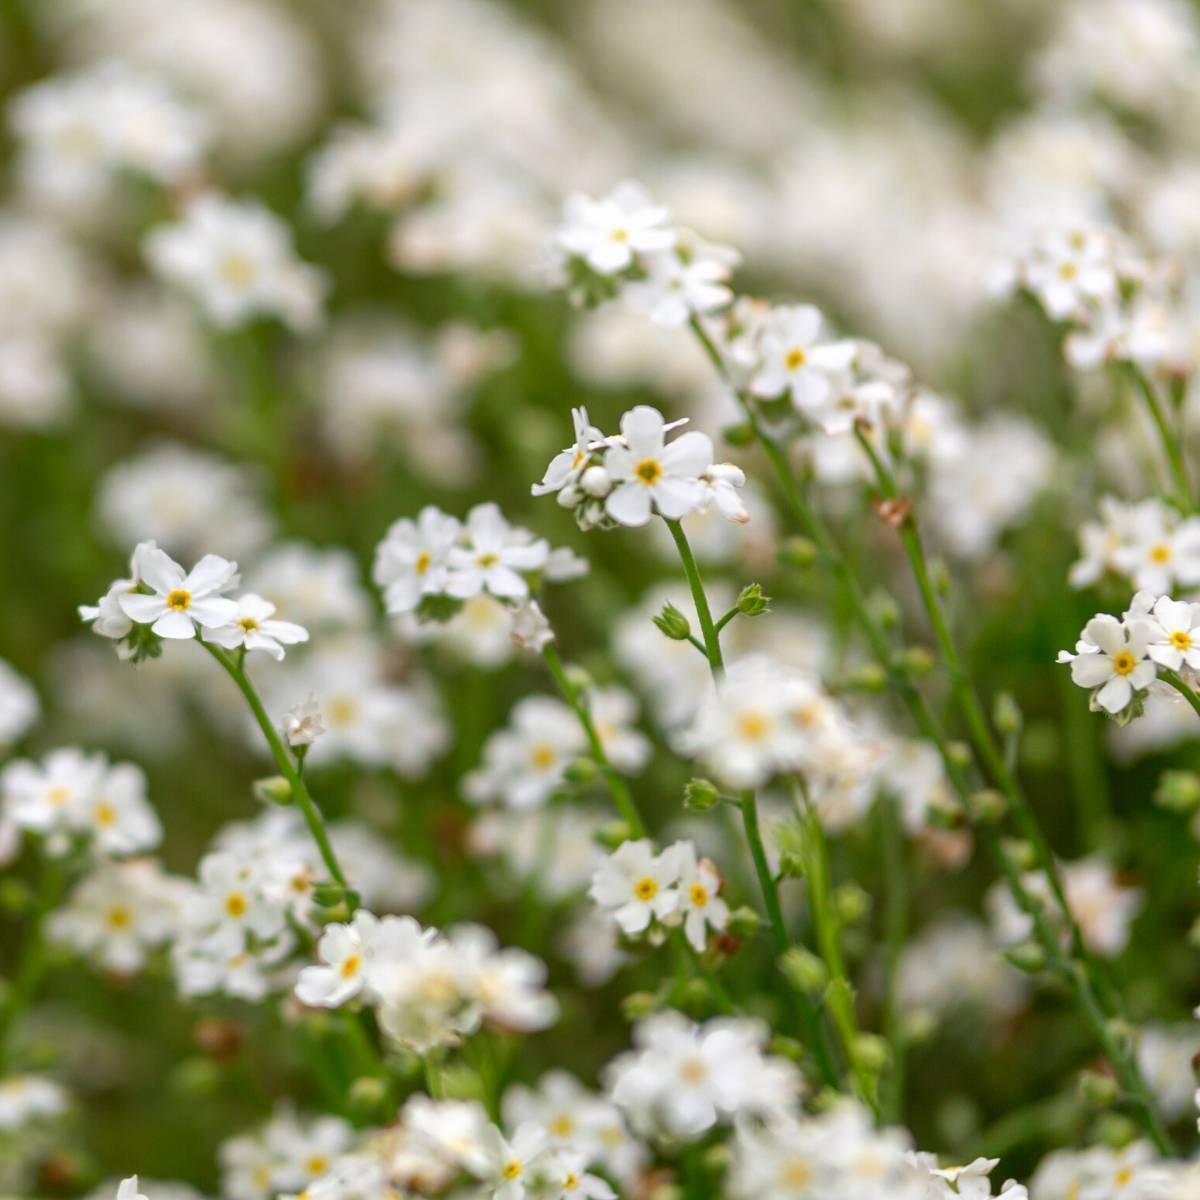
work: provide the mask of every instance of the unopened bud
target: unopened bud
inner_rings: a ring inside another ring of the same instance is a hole
[[[930,575],[935,588],[943,597],[949,593],[952,581],[949,571],[944,561],[937,559],[930,562]]]
[[[862,1033],[854,1040],[854,1058],[871,1074],[879,1076],[891,1060],[891,1049],[886,1039],[874,1034]]]
[[[768,1053],[797,1062],[802,1061],[805,1055],[805,1046],[797,1039],[776,1033],[770,1038],[767,1048]]]
[[[895,656],[894,664],[897,671],[910,679],[919,679],[928,676],[936,664],[936,657],[925,647],[919,645],[907,647]]]
[[[594,761],[588,758],[578,758],[568,764],[564,770],[564,780],[572,785],[583,786],[592,783],[598,776],[600,770]]]
[[[596,831],[595,838],[601,845],[610,850],[614,850],[632,837],[632,831],[629,825],[623,821],[612,821],[604,824]]]
[[[868,599],[868,606],[871,613],[877,623],[886,629],[894,628],[898,625],[900,617],[899,607],[891,595],[882,591],[875,591]]]
[[[601,466],[593,465],[584,472],[579,481],[579,485],[583,492],[589,496],[595,498],[606,496],[611,489],[612,484],[608,472]]]
[[[1044,969],[1047,959],[1046,954],[1042,947],[1035,942],[1029,941],[1011,947],[1004,951],[1004,957],[1016,968],[1028,974],[1035,974]]]
[[[788,981],[800,992],[811,997],[819,996],[824,990],[828,982],[828,972],[823,961],[813,953],[802,947],[793,946],[780,958],[780,967]]]
[[[996,696],[993,707],[993,720],[998,732],[1004,736],[1011,736],[1020,732],[1022,725],[1022,714],[1014,696],[1008,692],[1001,692]]]
[[[807,538],[799,537],[792,537],[784,540],[780,545],[777,551],[777,558],[781,565],[797,570],[807,570],[816,562],[819,554],[816,544]]]
[[[779,868],[781,875],[787,878],[802,878],[805,873],[805,866],[803,856],[797,849],[782,849],[779,854]]]
[[[738,447],[747,446],[753,442],[755,435],[753,427],[749,422],[743,422],[725,427],[722,431],[722,438],[728,445]]]
[[[1037,857],[1033,846],[1026,840],[1014,838],[1008,838],[1003,841],[1002,848],[1005,853],[1021,871],[1026,872],[1034,869],[1037,862]]]
[[[321,907],[331,909],[346,902],[348,895],[347,890],[338,882],[331,880],[317,882],[312,889],[312,896],[315,903]]]
[[[756,935],[761,925],[761,918],[755,910],[746,906],[741,906],[731,912],[726,927],[727,931],[739,937],[751,937]]]
[[[952,740],[947,743],[946,754],[959,770],[965,770],[970,767],[972,760],[972,753],[969,745],[961,740]]]
[[[889,674],[881,664],[871,662],[862,664],[852,669],[836,682],[836,690],[847,690],[878,694],[886,688]]]
[[[770,608],[770,597],[763,594],[761,586],[755,582],[743,588],[737,599],[737,610],[743,615],[752,617],[767,613]]]
[[[690,635],[690,625],[684,614],[668,601],[659,614],[655,615],[652,619],[657,628],[669,639],[680,641],[687,640]]]
[[[660,1006],[658,997],[654,993],[646,992],[636,992],[626,995],[621,1002],[621,1009],[626,1021],[636,1021],[654,1013]]]
[[[967,811],[972,823],[987,825],[996,825],[1004,818],[1007,808],[1005,796],[993,789],[981,789],[971,794],[967,799]]]
[[[383,1115],[383,1110],[389,1099],[389,1088],[386,1081],[376,1076],[361,1076],[351,1084],[347,1097],[348,1106],[352,1115],[363,1121],[371,1121]]]
[[[684,807],[694,812],[707,812],[720,803],[720,793],[714,784],[709,780],[700,778],[694,778],[688,782],[684,790]]]
[[[1182,770],[1167,770],[1162,773],[1154,793],[1154,801],[1161,807],[1170,811],[1185,814],[1192,812],[1200,805],[1200,776],[1194,772]]]
[[[1108,1108],[1115,1104],[1119,1095],[1119,1090],[1116,1082],[1111,1076],[1093,1071],[1083,1071],[1078,1080],[1078,1094],[1085,1104],[1095,1108]]]
[[[291,785],[283,776],[273,776],[255,781],[253,785],[253,791],[256,798],[260,803],[284,806],[291,805],[294,801]]]
[[[854,925],[865,919],[870,912],[872,903],[871,898],[863,888],[854,882],[847,882],[837,888],[833,896],[834,906],[842,925]]]

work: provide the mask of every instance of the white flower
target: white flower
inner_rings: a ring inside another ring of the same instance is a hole
[[[219,955],[236,955],[244,948],[246,933],[263,940],[273,939],[285,926],[285,910],[263,893],[265,862],[229,852],[209,853],[200,863],[199,872],[200,890],[188,899],[184,914],[185,922],[204,936],[207,945]]]
[[[364,985],[366,962],[372,951],[372,941],[379,928],[378,918],[364,910],[359,910],[350,924],[332,924],[327,926],[317,946],[317,953],[323,965],[306,967],[301,970],[295,989],[296,995],[305,1005],[336,1008],[361,991]]]
[[[648,406],[637,406],[621,417],[622,444],[613,445],[607,452],[604,465],[616,485],[605,501],[606,513],[621,524],[635,527],[647,524],[654,508],[663,518],[677,520],[700,506],[706,493],[701,477],[712,466],[713,450],[711,441],[704,433],[688,432],[666,445],[664,420],[660,411]]]
[[[707,859],[697,859],[695,847],[691,842],[676,843],[679,849],[680,867],[678,879],[679,911],[683,917],[684,932],[689,942],[698,953],[704,952],[707,942],[707,932],[709,928],[719,932],[725,928],[729,917],[729,907],[719,894],[722,882],[714,865]]]
[[[310,694],[304,701],[293,706],[284,713],[281,723],[281,729],[292,748],[311,746],[325,731],[320,707],[314,695]]]
[[[704,492],[698,508],[701,513],[706,513],[713,507],[726,519],[737,524],[744,524],[750,521],[750,515],[739,493],[747,479],[742,469],[731,463],[718,463],[709,467],[701,477],[704,487]]]
[[[603,446],[604,440],[602,432],[590,424],[586,408],[572,408],[572,416],[575,438],[574,444],[563,450],[553,458],[548,466],[541,482],[532,485],[531,492],[535,497],[558,492],[577,483],[589,464],[593,451]]]
[[[31,684],[5,661],[0,660],[0,748],[9,747],[20,740],[37,719],[40,711],[38,696]]]
[[[1151,611],[1153,619],[1149,622],[1150,634],[1148,656],[1161,666],[1178,671],[1185,665],[1193,669],[1200,668],[1200,604],[1194,602],[1176,601],[1165,595],[1156,600]]]
[[[1081,642],[1085,649],[1076,655],[1060,652],[1059,662],[1070,662],[1073,683],[1094,691],[1093,704],[1112,715],[1129,706],[1137,692],[1145,690],[1156,677],[1155,663],[1149,656],[1149,643],[1153,635],[1151,627],[1144,620],[1126,624],[1107,614],[1098,614],[1084,627]]]
[[[84,804],[72,810],[71,820],[92,833],[96,848],[105,854],[124,855],[152,849],[160,843],[162,831],[158,816],[148,802],[145,773],[132,763],[119,763],[110,767],[98,780]]]
[[[415,520],[401,518],[392,524],[377,548],[372,576],[376,584],[383,588],[387,611],[392,614],[410,613],[417,608],[422,597],[443,592],[446,584],[448,556],[459,537],[462,527],[457,519],[432,506],[425,506]]]
[[[20,828],[43,834],[60,834],[87,827],[89,823],[88,807],[107,768],[103,755],[86,753],[73,746],[49,751],[39,764],[26,760],[14,761],[7,766],[0,777],[0,783],[7,813]]]
[[[762,331],[759,342],[760,364],[749,385],[754,395],[770,399],[788,391],[794,405],[800,410],[816,410],[827,404],[833,392],[831,373],[846,369],[854,359],[857,349],[852,341],[830,342],[823,339],[824,318],[812,304],[775,308]]]
[[[556,638],[548,620],[536,600],[530,600],[512,610],[511,619],[511,639],[520,648],[539,653]]]
[[[644,931],[655,917],[661,922],[679,909],[681,897],[677,886],[683,864],[680,843],[668,848],[656,857],[649,839],[624,842],[596,870],[588,893],[596,903],[611,913],[613,919],[625,933],[632,935]]]
[[[576,1197],[582,1200],[616,1200],[616,1194],[608,1183],[598,1176],[587,1171],[587,1158],[579,1151],[557,1150],[550,1153],[545,1168],[546,1182],[551,1190],[549,1194],[555,1200],[571,1200]]]
[[[529,594],[528,584],[521,573],[535,571],[545,566],[550,548],[544,539],[535,539],[525,530],[510,525],[494,503],[476,505],[468,514],[461,536],[468,544],[452,546],[447,555],[448,574],[445,585],[446,594],[465,600],[485,590],[500,599],[522,599]]]
[[[1085,313],[1087,306],[1097,304],[1114,296],[1117,290],[1116,247],[1108,232],[1082,228],[1049,231],[1035,243],[1023,272],[1026,284],[1038,297],[1049,316],[1057,321]]]
[[[555,234],[556,243],[571,255],[580,257],[597,273],[610,275],[623,271],[633,264],[635,255],[666,250],[675,244],[676,232],[669,227],[670,215],[667,208],[652,203],[647,193],[638,183],[624,182],[608,195],[597,200],[581,193],[574,193],[566,200],[562,224]]]
[[[669,1135],[694,1141],[721,1120],[739,1116],[779,1114],[795,1101],[800,1089],[800,1077],[795,1067],[784,1059],[765,1056],[762,1051],[768,1029],[754,1020],[718,1018],[700,1027],[676,1012],[666,1011],[643,1020],[634,1030],[635,1051],[619,1056],[608,1068],[610,1093],[614,1102],[629,1115],[636,1129],[661,1129]]]
[[[730,302],[733,294],[727,284],[732,268],[739,260],[738,254],[725,248],[699,243],[686,248],[676,247],[647,257],[645,264],[647,277],[628,284],[624,290],[630,306],[663,328],[674,329],[683,326],[692,316],[714,312]]]
[[[152,268],[163,277],[190,292],[217,325],[236,328],[256,316],[275,316],[297,329],[311,328],[319,321],[324,282],[321,273],[296,258],[288,224],[257,202],[235,201],[213,192],[192,199],[179,223],[154,229],[146,240],[146,254]]]
[[[238,609],[234,600],[221,597],[238,583],[237,564],[211,554],[205,555],[188,574],[161,549],[151,546],[137,556],[141,583],[150,588],[154,594],[123,594],[117,602],[124,613],[136,623],[150,625],[153,632],[162,637],[172,639],[194,639],[198,625],[211,631],[235,619]]]
[[[134,1175],[121,1181],[116,1194],[116,1200],[148,1200],[139,1190],[138,1176]]]
[[[246,593],[236,599],[236,612],[227,623],[206,632],[205,640],[228,649],[233,649],[244,646],[249,651],[262,650],[281,662],[285,655],[284,646],[306,642],[309,636],[307,630],[295,623],[273,619],[276,605],[253,593]]]
[[[0,1077],[0,1133],[7,1133],[19,1129],[36,1118],[56,1116],[66,1110],[67,1096],[63,1089],[51,1080],[36,1076],[19,1074]]]
[[[538,1191],[539,1169],[547,1150],[545,1133],[534,1124],[527,1124],[517,1129],[510,1141],[494,1126],[489,1126],[466,1159],[467,1168],[489,1188],[493,1200],[525,1200],[526,1196]]]

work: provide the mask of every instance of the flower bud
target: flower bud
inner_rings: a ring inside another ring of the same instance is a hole
[[[805,866],[803,857],[799,850],[785,848],[780,851],[779,858],[779,866],[780,874],[787,878],[802,878],[805,873]]]
[[[568,783],[578,786],[585,786],[595,781],[599,774],[599,768],[593,760],[581,757],[568,764],[564,771],[564,778]]]
[[[585,470],[579,481],[579,486],[585,494],[593,498],[600,498],[606,496],[611,489],[611,478],[603,466],[594,465]]]
[[[583,498],[583,493],[576,486],[569,484],[559,490],[556,496],[556,501],[560,507],[571,509],[575,508]]]
[[[925,647],[917,645],[908,647],[899,652],[894,659],[895,669],[906,677],[912,679],[920,679],[928,676],[936,664],[936,657]]]
[[[281,776],[273,776],[255,781],[253,785],[253,791],[256,798],[260,803],[287,806],[294,802],[291,786],[287,780]]]
[[[313,900],[316,904],[325,908],[333,908],[345,902],[351,894],[340,884],[332,880],[317,882],[312,889]]]
[[[797,536],[785,539],[780,545],[777,551],[777,558],[781,565],[797,570],[807,570],[817,561],[819,554],[816,544],[809,539]]]
[[[828,972],[823,961],[804,947],[793,946],[780,958],[780,967],[787,980],[800,992],[811,997],[816,997],[823,992],[828,982]]]
[[[1190,813],[1200,806],[1200,776],[1194,772],[1181,770],[1167,770],[1162,773],[1154,792],[1154,801],[1161,807],[1170,811],[1182,814]]]
[[[770,608],[770,597],[764,595],[760,585],[756,583],[752,583],[743,588],[738,596],[736,604],[738,612],[746,616],[754,617],[768,612]]]
[[[350,1114],[363,1123],[372,1123],[381,1116],[389,1098],[389,1088],[386,1081],[376,1076],[362,1076],[355,1080],[350,1087],[347,1098]]]
[[[1118,1098],[1119,1090],[1116,1082],[1111,1076],[1094,1071],[1085,1071],[1080,1074],[1078,1081],[1078,1093],[1082,1101],[1090,1107],[1099,1108],[1108,1108],[1115,1104]]]
[[[1044,969],[1047,960],[1045,951],[1035,942],[1029,941],[1017,945],[1004,951],[1004,956],[1014,967],[1028,974],[1035,974]]]
[[[891,1048],[886,1039],[874,1034],[862,1033],[854,1040],[854,1057],[871,1074],[878,1075],[886,1068],[891,1059]]]
[[[668,601],[660,613],[652,618],[655,625],[669,639],[681,641],[686,640],[690,635],[690,625],[684,614]]]
[[[612,821],[605,824],[598,829],[595,836],[597,841],[608,850],[614,850],[632,837],[632,831],[628,824],[622,821]]]
[[[684,807],[694,812],[707,812],[720,803],[720,793],[714,784],[707,779],[695,778],[688,782],[684,790]]]
[[[888,679],[887,671],[879,663],[864,663],[851,670],[835,682],[835,691],[853,691],[877,694],[883,691],[887,685]]]
[[[1021,871],[1029,871],[1034,869],[1037,863],[1037,856],[1031,844],[1023,839],[1011,838],[1004,840],[1002,848],[1006,854]]]
[[[1008,692],[1001,692],[996,696],[993,707],[993,718],[997,731],[1004,736],[1012,736],[1020,732],[1022,725],[1022,714],[1014,696]]]
[[[973,824],[996,825],[1002,821],[1007,811],[1007,802],[1004,796],[994,789],[981,789],[969,795],[966,802],[968,815]]]
[[[970,767],[972,760],[972,753],[968,744],[960,740],[953,740],[947,743],[947,753],[952,762],[961,770],[966,770]]]
[[[756,935],[761,925],[761,918],[755,910],[746,906],[741,906],[731,912],[726,927],[727,931],[739,937],[751,937]]]
[[[843,925],[854,925],[865,919],[870,913],[872,902],[868,893],[855,882],[847,882],[836,888],[833,897],[834,905],[839,918]]]
[[[875,621],[885,629],[892,629],[898,625],[900,617],[899,605],[891,595],[883,591],[875,591],[868,598],[868,607]]]
[[[747,446],[753,442],[755,435],[753,427],[749,422],[744,422],[726,426],[722,431],[722,437],[726,444],[737,447]]]
[[[654,993],[646,992],[636,992],[626,995],[621,1001],[621,1011],[627,1021],[636,1021],[652,1014],[657,1011],[660,1005],[658,997]]]

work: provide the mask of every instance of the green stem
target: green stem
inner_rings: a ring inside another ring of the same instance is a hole
[[[828,850],[822,826],[799,783],[795,780],[797,814],[805,830],[805,871],[809,887],[810,908],[818,946],[830,979],[826,994],[826,1003],[836,1027],[860,1097],[870,1107],[877,1118],[880,1114],[877,1078],[862,1061],[860,1050],[860,1034],[854,1007],[853,990],[847,974],[841,942],[841,925],[834,906]]]
[[[626,782],[612,767],[592,719],[586,702],[568,676],[554,643],[548,642],[541,653],[565,700],[575,713],[582,727],[593,758],[605,780],[615,806],[635,838],[646,837],[646,828]]]
[[[299,769],[270,719],[253,685],[241,665],[236,663],[220,649],[202,641],[204,647],[234,681],[246,700],[279,768],[280,772],[288,783],[294,800],[299,808],[326,867],[334,881],[343,889],[348,910],[352,916],[358,904],[356,895],[351,891],[328,836],[321,814],[310,794]]]
[[[892,1058],[891,1069],[885,1080],[882,1099],[883,1115],[890,1122],[901,1122],[904,1117],[906,1050],[898,993],[900,970],[908,926],[909,894],[907,847],[900,817],[899,804],[893,796],[884,794],[877,803],[884,869],[884,956],[885,988],[883,1012],[883,1032],[891,1048]]]
[[[1174,1152],[1133,1055],[1113,1040],[1104,1012],[1095,1001],[1086,962],[1080,972],[1062,954],[1055,931],[1046,922],[1040,907],[1023,886],[1019,873],[993,830],[979,825],[980,838],[999,869],[1018,904],[1033,921],[1039,939],[1053,967],[1068,976],[1080,1011],[1134,1101],[1139,1117],[1158,1147],[1165,1153]],[[781,447],[762,425],[749,396],[732,384],[721,354],[698,320],[692,319],[691,328],[717,370],[735,394],[757,440],[772,467],[787,504],[802,530],[816,544],[820,558],[833,570],[872,649],[886,669],[892,656],[889,641],[869,608],[857,576],[815,509],[810,505],[796,483]],[[950,749],[949,742],[928,702],[905,675],[889,670],[889,678],[910,711],[920,732],[935,745],[957,796],[965,802],[972,791],[962,764]],[[1192,705],[1200,715],[1200,699]]]
[[[704,647],[715,679],[719,679],[724,670],[724,666],[717,627],[714,623],[697,564],[689,543],[680,523],[675,520],[664,520],[676,544],[688,581],[701,630]]]
[[[10,1039],[20,1020],[33,1001],[47,968],[48,950],[45,927],[48,914],[54,909],[62,895],[66,882],[66,872],[61,860],[47,856],[43,863],[41,880],[30,917],[28,930],[20,961],[10,983],[9,991],[0,1010],[0,1076],[7,1062]]]
[[[1176,500],[1185,514],[1193,511],[1192,495],[1179,432],[1171,428],[1153,384],[1140,368],[1132,363],[1127,363],[1125,372],[1142,397],[1156,427],[1166,457],[1176,493]]]

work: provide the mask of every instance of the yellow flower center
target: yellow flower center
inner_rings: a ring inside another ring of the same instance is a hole
[[[708,903],[709,895],[707,888],[702,884],[697,882],[692,884],[689,890],[689,897],[692,904],[697,907],[703,907]]]
[[[531,749],[529,756],[530,765],[539,770],[547,770],[555,764],[556,757],[553,747],[546,743],[537,743]]]
[[[239,619],[238,623],[245,633],[252,632],[260,628],[259,622],[250,617],[244,617]]]
[[[707,1069],[703,1061],[697,1058],[689,1058],[682,1063],[680,1070],[680,1076],[686,1082],[692,1084],[699,1084],[707,1078]]]
[[[248,286],[255,276],[256,270],[254,261],[245,255],[235,253],[226,256],[222,261],[220,271],[223,280],[232,287],[241,288]]]
[[[638,463],[635,469],[635,474],[638,479],[648,486],[657,482],[662,476],[662,468],[658,461],[653,459],[645,459]]]
[[[798,1190],[809,1187],[813,1180],[813,1170],[807,1161],[802,1159],[791,1159],[784,1164],[780,1174],[780,1182],[785,1188]]]
[[[657,881],[650,877],[644,877],[635,884],[634,891],[635,896],[644,902],[653,899],[656,895],[659,889]]]
[[[628,230],[623,227],[618,227],[613,229],[610,235],[611,240],[621,243],[628,241]]]
[[[357,954],[350,954],[343,962],[340,969],[341,976],[346,979],[350,979],[354,977],[358,974],[361,964],[361,956]]]
[[[477,561],[478,565],[486,569],[492,567],[499,561],[497,555],[491,552],[486,552],[478,556]]]
[[[1124,650],[1115,655],[1112,661],[1113,668],[1116,673],[1123,676],[1131,673],[1137,664],[1137,661],[1129,651]]]
[[[172,611],[184,612],[189,609],[191,602],[191,596],[189,591],[182,589],[174,589],[166,596],[166,604]]]
[[[245,914],[248,906],[247,901],[244,895],[240,893],[232,893],[227,896],[225,900],[224,907],[228,916],[235,918],[239,918]]]
[[[786,354],[784,360],[785,367],[789,371],[794,371],[805,365],[807,360],[807,356],[804,349],[798,346],[790,349]]]
[[[520,1161],[515,1159],[510,1159],[502,1165],[502,1175],[507,1180],[514,1180],[520,1176],[522,1169],[522,1165]]]
[[[432,561],[432,555],[427,551],[422,551],[418,556],[414,565],[415,572],[419,575],[424,575],[427,571]]]
[[[305,1164],[306,1169],[309,1174],[315,1176],[324,1174],[329,1168],[329,1161],[326,1156],[319,1154],[315,1154],[308,1158]]]
[[[1169,639],[1173,646],[1181,650],[1186,650],[1191,648],[1193,643],[1189,631],[1178,630],[1171,633]]]
[[[131,925],[132,919],[130,911],[126,906],[117,905],[110,908],[105,915],[105,922],[109,928],[115,931],[125,930]]]
[[[65,786],[60,785],[50,789],[46,796],[49,804],[54,807],[61,807],[67,804],[71,797],[71,792],[69,788]]]
[[[110,804],[103,802],[98,802],[94,808],[94,817],[97,824],[103,827],[110,827],[116,823],[116,813],[114,809]]]
[[[1063,262],[1058,269],[1058,274],[1061,279],[1065,281],[1069,281],[1078,275],[1078,268],[1074,262]]]
[[[357,702],[348,697],[335,697],[328,703],[328,714],[331,725],[338,727],[344,727],[351,724],[356,718],[358,710]]]
[[[762,741],[770,731],[770,720],[763,712],[752,710],[740,714],[736,722],[737,731],[742,738],[748,741],[755,742]]]
[[[568,1172],[563,1180],[562,1184],[564,1191],[572,1191],[577,1188],[580,1180],[578,1175],[573,1172]]]
[[[1172,557],[1172,549],[1170,545],[1165,543],[1160,542],[1151,547],[1149,554],[1150,561],[1157,564],[1164,564],[1170,561]]]
[[[561,1138],[568,1138],[574,1133],[575,1127],[574,1118],[568,1114],[559,1114],[553,1118],[549,1124],[550,1132],[555,1136]]]
[[[1127,1166],[1119,1168],[1114,1177],[1114,1182],[1119,1186],[1123,1186],[1129,1184],[1134,1177],[1134,1173],[1131,1167]]]

